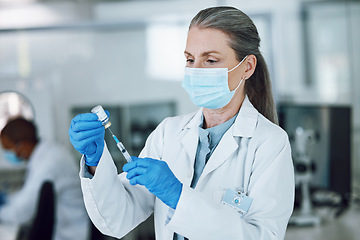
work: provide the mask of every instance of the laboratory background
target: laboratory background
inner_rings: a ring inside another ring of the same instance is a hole
[[[8,119],[19,115],[36,123],[41,139],[58,142],[65,146],[72,154],[77,166],[81,156],[70,145],[68,133],[71,119],[79,113],[90,112],[93,107],[100,105],[110,112],[111,129],[125,146],[131,155],[139,154],[147,137],[164,118],[193,112],[197,109],[181,86],[185,63],[184,51],[188,25],[191,19],[199,10],[212,6],[230,5],[247,13],[257,26],[261,39],[261,49],[269,68],[281,126],[288,133],[291,144],[296,178],[296,190],[295,207],[285,236],[286,240],[308,239],[312,240],[359,239],[360,205],[360,1],[260,0],[253,1],[235,0],[69,0],[0,0],[0,130],[4,127]],[[3,194],[9,194],[21,188],[25,177],[25,165],[14,166],[6,162],[0,152],[0,189]],[[154,239],[153,222],[150,218],[122,239],[129,240],[140,240]],[[125,161],[111,137],[107,132],[104,138],[120,172]],[[0,223],[0,238],[5,240],[18,239],[19,226]],[[103,235],[90,224],[89,239],[113,239]]]

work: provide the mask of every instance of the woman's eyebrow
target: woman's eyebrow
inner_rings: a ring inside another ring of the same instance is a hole
[[[215,50],[210,50],[212,51],[208,51],[201,53],[201,56],[207,56],[213,53],[217,54],[221,54],[219,52]],[[188,55],[193,56],[192,54],[186,51],[184,51],[184,54]]]

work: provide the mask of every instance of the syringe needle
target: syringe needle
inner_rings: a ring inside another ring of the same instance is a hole
[[[123,145],[118,139],[112,132],[110,129],[111,128],[108,128],[110,132],[111,133],[113,138],[115,141],[117,146],[123,155],[124,157],[127,161],[127,162],[131,162],[132,161],[131,157]]]
[[[114,136],[114,135],[110,128],[108,127],[107,129],[109,130],[112,136]]]

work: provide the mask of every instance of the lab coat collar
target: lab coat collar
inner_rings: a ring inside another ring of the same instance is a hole
[[[190,120],[184,127],[183,130],[186,129],[195,129],[197,130],[200,125],[202,120],[203,120],[202,115],[203,115],[202,111],[203,113],[203,108],[200,108]]]
[[[233,131],[232,129],[233,136],[248,137],[252,137],[255,130],[257,124],[257,120],[259,113],[251,103],[247,95],[246,95],[238,114],[233,125]],[[184,126],[184,129],[192,129],[197,131],[198,128],[201,123],[202,117],[203,108],[200,108],[195,114],[191,120]]]
[[[233,136],[246,137],[251,138],[253,135],[256,127],[259,114],[259,113],[251,103],[247,95],[246,95],[233,126]]]

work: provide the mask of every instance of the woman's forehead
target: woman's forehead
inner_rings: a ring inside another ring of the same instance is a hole
[[[194,55],[204,55],[204,53],[209,53],[211,52],[221,54],[226,54],[231,51],[234,51],[230,47],[228,43],[230,39],[225,33],[219,30],[211,28],[203,28],[193,27],[189,29],[185,52]]]

